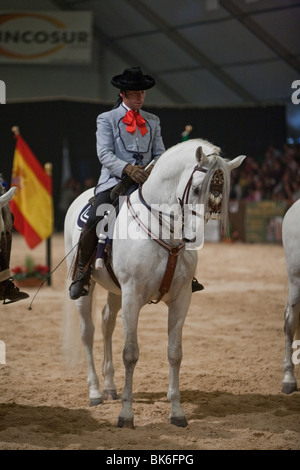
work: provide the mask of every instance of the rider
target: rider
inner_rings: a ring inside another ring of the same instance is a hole
[[[96,189],[96,197],[91,208],[88,219],[81,234],[78,249],[78,262],[77,273],[69,289],[70,298],[74,300],[88,293],[85,287],[89,285],[91,266],[98,240],[96,232],[96,226],[102,216],[96,216],[97,208],[102,204],[111,203],[111,191],[126,175],[130,177],[133,183],[142,184],[147,180],[152,168],[145,169],[148,163],[154,159],[158,159],[165,149],[161,134],[160,120],[157,116],[141,110],[146,94],[145,90],[152,88],[155,84],[154,79],[148,75],[144,75],[140,67],[126,68],[123,73],[112,78],[111,84],[120,90],[118,99],[111,111],[105,112],[98,116],[96,137],[97,141],[97,154],[102,165],[101,172]],[[202,290],[203,286],[199,284],[192,290]]]
[[[12,238],[13,216],[9,208],[9,205],[5,205],[4,207],[0,208],[1,212],[0,216],[4,222],[4,229],[0,235],[0,300],[3,300],[5,304],[15,302],[30,297],[27,293],[20,291],[15,285],[9,269],[10,265],[10,256],[11,252]],[[0,176],[0,197],[4,195],[6,185]]]

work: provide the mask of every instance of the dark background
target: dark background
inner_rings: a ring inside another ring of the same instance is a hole
[[[15,143],[11,128],[15,125],[19,126],[20,133],[42,165],[50,161],[53,166],[53,189],[54,209],[56,209],[62,183],[62,164],[63,146],[68,145],[72,174],[81,184],[88,177],[92,176],[98,179],[100,167],[96,152],[96,119],[99,114],[112,108],[111,104],[69,101],[70,100],[58,100],[7,104],[0,107],[0,172],[10,186]],[[261,161],[268,146],[273,145],[281,149],[286,140],[286,114],[284,105],[272,106],[216,108],[198,108],[144,107],[144,109],[159,116],[161,123],[163,139],[167,149],[181,141],[181,134],[187,124],[193,125],[193,130],[189,138],[203,138],[222,148],[223,157],[231,159],[240,154],[250,155]]]

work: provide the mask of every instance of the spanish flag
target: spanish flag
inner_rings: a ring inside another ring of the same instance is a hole
[[[53,211],[52,188],[52,180],[51,176],[47,174],[27,144],[18,132],[18,128],[14,127],[13,130],[15,134],[16,142],[13,165],[11,186],[16,186],[17,189],[10,203],[11,211],[14,217],[14,226],[17,231],[23,235],[30,249],[35,248],[41,241],[50,237],[53,231]]]

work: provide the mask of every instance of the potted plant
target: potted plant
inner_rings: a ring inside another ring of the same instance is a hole
[[[44,265],[36,264],[35,263],[32,257],[28,255],[25,259],[25,266],[17,266],[11,269],[15,283],[19,287],[33,287],[40,286],[43,281],[48,278],[49,271],[49,267]]]

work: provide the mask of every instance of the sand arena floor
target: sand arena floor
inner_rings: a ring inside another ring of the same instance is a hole
[[[281,245],[268,245],[206,243],[199,255],[197,278],[206,286],[203,292],[194,294],[183,332],[183,357],[180,380],[182,402],[189,424],[187,428],[178,428],[169,424],[167,341],[167,309],[163,303],[145,306],[141,313],[139,325],[140,358],[134,376],[134,392],[135,430],[116,428],[121,400],[107,402],[97,407],[89,408],[85,367],[73,370],[67,369],[63,361],[61,351],[61,336],[66,269],[65,262],[53,274],[52,285],[43,287],[34,301],[32,310],[27,310],[37,288],[27,289],[31,299],[13,304],[0,306],[0,339],[6,345],[6,364],[0,364],[0,449],[31,449],[35,450],[90,449],[177,450],[300,449],[300,391],[288,396],[281,394],[282,366],[284,351],[283,313],[287,290],[284,254]],[[119,396],[123,390],[124,370],[122,360],[123,336],[121,318],[119,314],[114,337],[115,379]],[[25,254],[32,254],[36,262],[45,263],[45,243],[30,252],[20,235],[14,235],[11,267],[23,262]],[[63,235],[55,234],[52,240],[52,268],[64,257]],[[102,345],[100,315],[96,322],[95,353],[98,374],[101,380]],[[97,294],[99,313],[105,301],[106,293],[99,288]],[[297,375],[300,384],[299,365]]]

